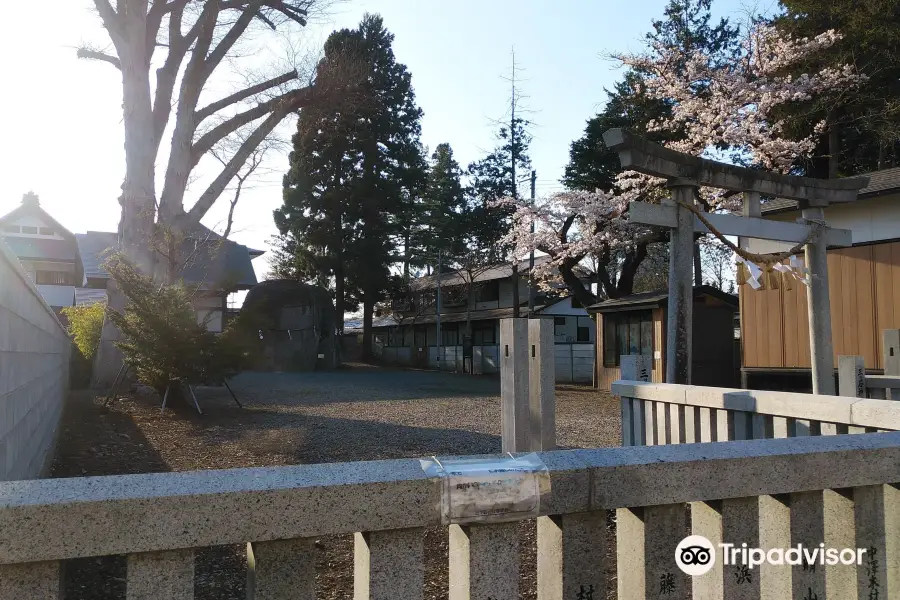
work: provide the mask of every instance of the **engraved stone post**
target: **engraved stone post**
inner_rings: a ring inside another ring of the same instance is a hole
[[[838,357],[839,395],[844,396],[862,398],[866,397],[864,356],[849,356],[843,355]]]
[[[900,376],[900,329],[883,329],[883,357],[884,375]],[[886,398],[892,400],[900,400],[900,389],[890,389],[886,391]]]
[[[556,449],[555,404],[555,366],[553,324],[552,319],[527,319],[530,351],[529,380],[529,403],[531,423],[531,451],[547,451]]]
[[[503,319],[500,323],[501,414],[502,452],[526,452],[530,450],[529,385],[529,370],[528,319]]]
[[[652,411],[652,403],[630,398],[622,397],[620,401],[622,410],[622,445],[644,445],[646,441],[645,424],[646,412],[648,408]],[[641,355],[621,355],[620,360],[620,376],[622,380],[641,381],[650,382],[652,363],[652,357]]]

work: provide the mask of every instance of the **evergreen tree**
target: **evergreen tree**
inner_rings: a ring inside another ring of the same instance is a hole
[[[509,229],[511,216],[514,211],[513,206],[491,206],[492,202],[511,197],[518,197],[518,185],[513,176],[513,156],[515,156],[515,172],[520,176],[527,175],[531,169],[531,161],[528,153],[531,137],[526,130],[528,122],[520,117],[512,121],[512,127],[501,127],[497,135],[499,145],[485,157],[470,164],[467,172],[470,182],[468,187],[467,228],[469,235],[468,244],[471,250],[484,257],[487,262],[496,263],[504,260],[510,250],[500,242]]]
[[[403,227],[412,214],[423,181],[424,165],[419,137],[422,112],[416,104],[410,75],[405,66],[396,61],[392,49],[393,35],[385,29],[381,17],[367,14],[357,29],[335,31],[325,44],[325,55],[319,65],[318,78],[327,80],[332,64],[354,62],[360,65],[356,94],[352,103],[323,105],[301,114],[291,159],[291,168],[285,179],[285,205],[276,211],[275,219],[284,240],[281,248],[293,251],[280,253],[287,270],[294,269],[301,278],[312,281],[333,280],[338,315],[362,302],[364,325],[364,352],[371,352],[371,326],[375,303],[381,299],[389,283],[388,266],[398,258],[397,239],[404,236]]]
[[[450,264],[465,251],[465,195],[461,179],[461,168],[454,158],[450,143],[441,143],[437,147],[431,157],[414,243],[418,257],[417,264],[435,266],[439,250],[445,265]]]
[[[774,20],[774,24],[781,30],[795,37],[814,37],[832,28],[842,36],[840,40],[796,67],[796,75],[849,64],[868,78],[854,89],[842,91],[839,96],[826,96],[812,101],[794,103],[785,109],[792,129],[798,137],[806,136],[814,124],[826,118],[830,126],[822,135],[813,160],[797,165],[799,172],[817,177],[846,176],[900,164],[900,30],[900,5],[894,0],[834,0],[827,2],[812,0],[781,0],[785,13]]]

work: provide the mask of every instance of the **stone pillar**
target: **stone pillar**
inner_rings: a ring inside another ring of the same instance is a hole
[[[852,500],[833,490],[794,493],[790,495],[791,546],[801,544],[811,551],[824,542],[825,548],[855,548],[854,506]],[[857,581],[855,565],[823,565],[818,561],[814,564],[803,564],[791,567],[793,598],[817,597],[826,598],[855,598]]]
[[[883,329],[883,357],[884,375],[900,376],[900,329]],[[900,389],[890,389],[885,392],[885,398],[892,400],[900,400]]]
[[[500,325],[501,414],[502,452],[526,452],[530,450],[529,386],[529,368],[528,319],[501,319]]]
[[[649,404],[652,411],[652,403],[646,403],[642,400],[623,397],[620,399],[622,412],[622,435],[623,445],[634,445],[638,446],[645,445],[647,439],[645,431],[646,408]],[[652,367],[652,357],[641,355],[621,355],[620,360],[620,379],[625,380],[650,382]]]
[[[835,391],[834,380],[834,358],[832,340],[827,262],[827,247],[823,240],[805,245],[805,260],[811,279],[807,295],[812,373],[813,394],[834,395]],[[824,210],[820,208],[808,208],[802,210],[802,218],[824,222]]]
[[[839,389],[838,394],[842,396],[862,398],[866,397],[864,356],[852,356],[842,355],[838,357],[838,381]]]
[[[567,514],[550,517],[538,517],[537,522],[537,600],[568,600],[578,598],[606,598],[605,565],[605,550],[607,543],[606,512],[600,511]]]
[[[722,500],[723,540],[740,551],[744,543],[749,548],[760,548],[765,551],[775,548],[787,548],[790,544],[790,510],[784,503],[770,496],[750,497]],[[717,561],[721,560],[723,564],[724,588],[724,597],[729,600],[757,600],[761,598],[791,598],[791,573],[789,567],[763,564],[752,569],[744,568],[728,558],[729,565],[725,565],[725,557],[717,553]]]
[[[858,598],[862,600],[873,598],[900,598],[900,489],[890,485],[876,485],[855,488],[853,492],[856,529],[856,548],[866,548],[863,565],[857,568],[857,584]]]
[[[126,600],[155,600],[161,598],[176,600],[194,600],[194,551],[190,549],[183,550],[129,554],[127,558]]]
[[[644,567],[646,598],[665,598],[669,600],[691,600],[692,588],[691,578],[679,569],[674,560],[676,548],[679,542],[687,536],[687,512],[683,503],[644,507],[644,548],[645,552]],[[631,565],[623,565],[622,568],[628,569]]]
[[[676,202],[693,205],[697,183],[689,180],[677,179],[669,184],[675,201],[677,227],[671,230],[669,276],[669,291],[667,312],[666,349],[666,383],[691,384],[692,344],[693,280],[694,213],[680,205]]]
[[[547,451],[556,449],[555,404],[555,364],[553,323],[552,319],[536,318],[527,320],[528,326],[528,340],[530,348],[529,383],[529,401],[531,425],[531,451]]]
[[[690,506],[691,514],[691,534],[703,536],[711,542],[717,555],[713,568],[707,573],[701,576],[695,576],[690,578],[692,589],[692,600],[721,600],[723,596],[723,561],[719,555],[719,545],[723,540],[723,528],[721,512],[711,505],[705,502],[691,502]]]
[[[424,573],[423,544],[424,528],[410,528],[408,529],[355,533],[354,584],[354,600],[390,600],[398,598],[422,599],[424,591]]]
[[[519,598],[519,522],[497,524],[464,526],[453,524],[449,526],[449,600],[462,600],[495,598],[499,600]],[[401,597],[395,593],[392,598]]]
[[[0,600],[59,600],[62,596],[62,563],[58,561],[48,561],[20,564],[8,564],[0,565]]]
[[[313,538],[302,538],[298,539],[247,543],[248,562],[247,581],[247,600],[276,600],[289,597],[298,600],[315,600],[315,564],[316,552]]]
[[[647,600],[645,572],[646,567],[645,546],[645,526],[642,508],[621,508],[616,510],[616,540],[617,562],[617,600]],[[648,588],[655,591],[655,588]]]

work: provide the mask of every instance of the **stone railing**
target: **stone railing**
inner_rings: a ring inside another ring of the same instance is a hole
[[[638,381],[616,381],[611,386],[612,393],[621,397],[622,423],[622,446],[634,446],[725,441],[892,431],[900,430],[900,402],[850,397],[653,383]]]
[[[717,444],[554,451],[536,454],[547,470],[550,486],[541,486],[537,532],[537,584],[539,600],[606,599],[608,548],[615,545],[618,566],[617,587],[619,600],[710,598],[827,599],[900,598],[900,492],[890,484],[900,481],[900,432],[882,434],[751,441]],[[315,538],[331,534],[355,534],[354,599],[413,600],[424,598],[423,526],[442,526],[444,479],[427,474],[417,459],[266,468],[7,482],[0,485],[0,600],[60,598],[62,565],[66,559],[116,554],[127,554],[127,598],[187,600],[194,597],[194,548],[248,542],[248,598],[315,598]],[[449,526],[449,599],[517,600],[520,586],[519,525],[513,521]],[[748,571],[716,560],[711,574],[690,578],[675,565],[676,546],[690,532],[713,542],[768,548],[807,547],[866,548],[869,561],[862,565],[760,566]],[[617,511],[615,540],[607,526],[607,510]]]

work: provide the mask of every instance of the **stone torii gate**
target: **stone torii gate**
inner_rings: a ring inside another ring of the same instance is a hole
[[[609,129],[603,136],[606,146],[617,151],[623,168],[667,179],[673,196],[659,205],[631,201],[628,213],[631,222],[668,228],[672,230],[670,245],[669,290],[667,313],[666,383],[689,384],[691,379],[693,286],[693,245],[695,232],[707,233],[709,229],[689,207],[694,207],[696,192],[701,185],[743,193],[743,215],[699,213],[703,219],[724,235],[790,242],[803,243],[806,266],[810,275],[808,305],[813,394],[835,395],[833,353],[826,251],[828,247],[852,246],[851,231],[824,227],[824,208],[830,204],[854,201],[860,189],[868,185],[868,178],[860,177],[827,180],[785,175],[739,167],[670,150],[621,129]],[[798,200],[803,215],[797,224],[760,219],[760,195]]]

